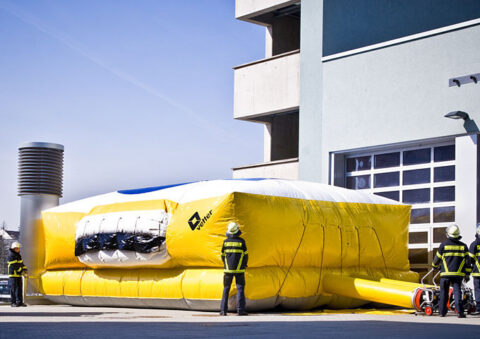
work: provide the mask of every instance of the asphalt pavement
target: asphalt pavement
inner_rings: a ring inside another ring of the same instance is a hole
[[[257,313],[242,317],[231,314],[223,318],[216,313],[178,310],[122,308],[78,307],[63,305],[36,305],[19,308],[12,308],[8,305],[0,305],[0,338],[80,338],[84,339],[99,338],[215,338],[219,337],[286,338],[298,337],[309,338],[378,338],[382,337],[397,338],[424,338],[428,337],[447,338],[467,336],[471,337],[480,335],[480,316],[470,316],[465,319],[458,319],[453,313],[446,317],[415,315],[409,310],[355,310],[300,312],[283,311],[279,310],[273,312]]]

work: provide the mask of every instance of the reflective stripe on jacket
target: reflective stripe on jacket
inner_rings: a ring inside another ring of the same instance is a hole
[[[471,263],[472,271],[471,275],[475,277],[480,277],[480,237],[477,235],[475,240],[470,246],[469,254],[471,258]]]
[[[23,272],[27,270],[27,269],[23,263],[22,256],[11,249],[8,258],[8,273],[9,277],[21,277]]]
[[[467,245],[457,239],[448,239],[441,244],[434,258],[432,266],[436,268],[441,267],[441,276],[447,277],[450,276],[458,276],[462,277],[466,274],[470,274],[471,269],[470,264],[470,256],[468,250]]]
[[[224,273],[244,273],[248,260],[248,254],[246,246],[245,241],[237,235],[228,235],[226,240],[224,241],[221,252],[221,257],[224,264]]]

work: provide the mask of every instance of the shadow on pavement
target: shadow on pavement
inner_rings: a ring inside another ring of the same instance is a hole
[[[210,322],[206,323],[190,322],[167,322],[41,322],[37,323],[25,322],[8,322],[0,323],[0,338],[26,337],[45,338],[88,338],[107,337],[116,339],[138,337],[171,337],[236,337],[281,338],[297,336],[311,338],[325,337],[330,338],[361,338],[365,337],[414,338],[422,338],[433,337],[438,338],[471,337],[479,333],[480,327],[475,325],[449,324],[416,323],[385,321],[317,321],[253,322]]]

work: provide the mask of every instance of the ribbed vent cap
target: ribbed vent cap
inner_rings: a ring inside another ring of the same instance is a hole
[[[18,194],[19,196],[31,194],[49,194],[62,196],[63,184],[63,159],[64,147],[58,144],[39,142],[28,142],[19,147],[19,179]]]

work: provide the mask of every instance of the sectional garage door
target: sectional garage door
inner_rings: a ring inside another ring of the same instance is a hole
[[[350,189],[363,190],[398,201],[412,205],[409,242],[411,269],[421,272],[426,271],[431,263],[434,254],[441,242],[445,240],[445,228],[455,221],[455,144],[440,144],[435,146],[385,150],[376,152],[350,154],[345,159],[345,186]]]

